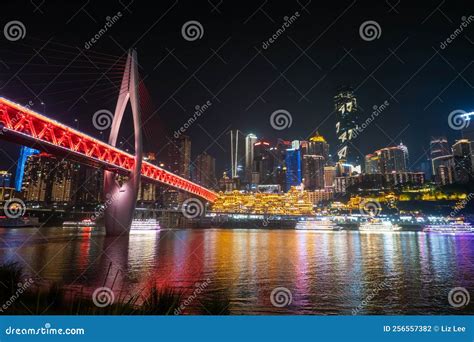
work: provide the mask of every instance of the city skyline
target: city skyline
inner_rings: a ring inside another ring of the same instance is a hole
[[[105,17],[121,10],[123,14],[106,37],[88,49],[77,44],[86,55],[91,51],[102,58],[87,58],[81,55],[69,70],[59,67],[75,57],[75,46],[67,43],[67,33],[50,32],[40,13],[28,19],[32,29],[41,23],[42,29],[15,46],[15,50],[7,50],[3,55],[5,84],[1,87],[5,95],[23,104],[31,102],[34,109],[56,115],[65,114],[60,121],[100,137],[89,118],[97,109],[111,109],[113,101],[96,102],[101,95],[80,97],[94,81],[94,75],[106,71],[123,52],[118,45],[136,42],[140,61],[140,70],[147,78],[145,83],[154,102],[155,119],[149,120],[147,129],[156,133],[144,139],[148,151],[159,154],[169,138],[193,115],[196,106],[202,106],[210,101],[211,105],[186,132],[194,142],[193,159],[205,150],[216,158],[218,171],[231,168],[225,157],[230,147],[225,132],[235,129],[273,140],[280,138],[306,140],[317,130],[326,137],[334,155],[337,144],[333,97],[341,85],[352,85],[363,113],[361,121],[371,114],[373,105],[379,107],[387,101],[389,105],[376,122],[361,135],[360,158],[374,150],[401,140],[410,148],[414,161],[422,159],[431,136],[446,136],[451,140],[461,137],[446,124],[449,113],[457,109],[471,110],[472,88],[467,80],[472,72],[467,56],[462,52],[470,47],[470,25],[464,35],[443,49],[441,43],[458,27],[464,14],[453,6],[415,6],[404,20],[408,28],[421,27],[416,36],[400,34],[396,29],[398,13],[404,8],[381,3],[369,9],[354,2],[333,4],[331,12],[339,30],[329,27],[321,37],[312,35],[312,27],[316,30],[328,20],[318,14],[317,8],[296,4],[278,4],[262,8],[270,19],[257,7],[238,10],[241,15],[240,36],[250,44],[239,49],[226,34],[224,19],[232,5],[222,4],[223,11],[213,10],[207,2],[193,14],[184,6],[172,2],[160,3],[164,10],[175,11],[189,17],[200,16],[205,29],[204,38],[191,42],[181,39],[176,23],[159,23],[161,44],[155,59],[148,52],[154,40],[136,41],[131,34],[123,33],[118,38],[114,33],[122,23],[156,29],[138,18],[148,18],[142,7],[127,11],[119,3],[107,13],[103,7],[95,9]],[[79,7],[76,17],[59,25],[87,41],[101,22],[89,18]],[[53,34],[53,38],[32,61],[45,78],[44,84],[34,80],[38,71],[31,73],[28,66],[21,71],[21,79],[32,84],[28,91],[14,75],[32,47],[38,50]],[[365,20],[379,18],[384,13],[380,39],[366,41],[360,38],[358,28]],[[287,110],[292,116],[292,125],[283,131],[273,130],[269,121],[271,113],[280,109]],[[291,25],[287,34],[265,48],[262,44],[277,30],[283,17],[290,17],[297,10],[300,15]],[[85,76],[82,84],[65,92],[60,85],[71,83],[72,71],[79,72],[82,65],[93,76]],[[89,22],[92,32],[84,32],[74,25],[75,20]],[[46,15],[55,16],[60,7],[47,6]],[[209,58],[209,62],[203,65],[203,71],[193,77],[189,70],[195,70]],[[16,155],[16,147],[5,146],[5,151]],[[418,135],[420,131],[427,132],[422,144]],[[58,78],[43,91],[49,80],[59,74]],[[314,47],[325,44],[324,54]],[[186,48],[192,50],[193,58],[189,58]],[[112,80],[117,64],[108,76]],[[383,53],[366,56],[367,51]],[[287,59],[280,51],[290,51]],[[413,46],[417,46],[416,53],[411,52]],[[255,32],[259,37],[250,38]],[[256,74],[262,81],[256,82]],[[261,95],[267,86],[269,91]]]

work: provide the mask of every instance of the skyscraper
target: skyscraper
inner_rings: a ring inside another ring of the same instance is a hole
[[[374,152],[374,154],[378,157],[378,170],[383,174],[394,172],[401,172],[408,171],[408,150],[406,146],[400,143],[400,145],[389,147],[383,148]]]
[[[196,159],[195,164],[194,179],[196,183],[200,184],[205,187],[211,189],[216,188],[217,181],[215,171],[215,158],[204,152],[198,155]]]
[[[26,165],[22,188],[23,196],[27,201],[48,203],[57,202],[71,202],[73,198],[75,168],[77,168],[77,164],[63,159],[59,159],[54,156],[45,153],[42,153],[29,156]]]
[[[358,125],[359,115],[359,110],[357,105],[357,101],[352,88],[348,87],[341,87],[338,91],[334,98],[335,109],[336,113],[336,133],[338,141],[337,151],[338,161],[341,163],[350,163],[354,165],[360,164],[359,156],[357,150],[353,146],[355,143],[355,131]]]
[[[248,134],[245,139],[245,180],[248,184],[252,182],[252,175],[254,159],[254,145],[257,141],[257,136],[253,134]]]
[[[31,155],[39,153],[39,151],[25,146],[21,146],[19,159],[18,159],[16,172],[15,177],[15,190],[19,192],[21,191],[23,180],[25,170],[25,166],[28,158]]]
[[[455,142],[452,147],[454,161],[455,173],[455,178],[456,182],[463,183],[468,182],[471,177],[472,171],[471,148],[471,144],[469,140],[466,139],[462,139]]]
[[[286,188],[287,192],[292,186],[297,186],[301,184],[301,160],[300,149],[287,149],[286,152],[285,165],[286,163]]]
[[[274,159],[271,150],[271,146],[269,142],[261,139],[254,144],[254,167],[252,179],[252,184],[273,184],[273,169]]]
[[[324,162],[328,164],[329,158],[329,145],[326,141],[324,137],[317,132],[314,136],[310,138],[307,144],[307,154],[310,155],[316,155],[321,156],[324,158]]]
[[[431,159],[432,173],[436,182],[440,184],[451,184],[454,180],[454,158],[448,144],[448,140],[444,137],[433,137],[430,142],[430,155]]]
[[[303,156],[303,182],[305,189],[310,190],[320,189],[324,187],[324,166],[325,160],[323,156],[319,155],[310,155],[308,154]]]
[[[184,178],[190,179],[191,161],[191,142],[190,137],[185,135],[180,135],[177,139],[173,139],[168,145],[168,167],[170,171]]]
[[[374,174],[381,173],[379,167],[379,156],[375,153],[373,154],[369,154],[365,156],[365,173],[368,174]]]

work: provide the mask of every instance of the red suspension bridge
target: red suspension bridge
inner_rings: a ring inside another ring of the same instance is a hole
[[[138,83],[136,67],[136,52],[130,51],[122,82],[121,93],[118,100],[108,144],[49,118],[30,109],[0,96],[0,138],[19,144],[31,147],[88,165],[106,169],[104,191],[108,193],[113,192],[118,194],[127,193],[110,208],[106,208],[105,217],[105,223],[108,234],[115,235],[128,232],[132,218],[140,179],[147,181],[160,183],[191,194],[213,203],[217,197],[216,193],[164,169],[142,160],[142,152],[140,110],[137,91]],[[135,137],[135,156],[121,150],[115,147],[119,127],[128,101],[130,101],[134,117]],[[115,174],[130,175],[130,183],[120,187],[114,183]]]

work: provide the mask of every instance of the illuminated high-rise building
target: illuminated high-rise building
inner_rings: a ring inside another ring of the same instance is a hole
[[[287,149],[286,152],[285,165],[286,163],[286,188],[287,192],[292,186],[300,186],[302,178],[301,173],[301,157],[300,150],[292,148],[293,149]]]
[[[408,150],[406,146],[401,143],[396,146],[383,148],[374,152],[378,160],[378,171],[383,174],[394,172],[401,172],[408,171]]]
[[[325,166],[324,169],[324,187],[328,189],[332,189],[334,186],[336,175],[336,167],[334,166]]]
[[[41,153],[29,156],[26,165],[22,188],[24,200],[28,201],[45,203],[58,202],[71,202],[73,199],[73,189],[77,164],[63,159],[59,159],[54,156],[45,153]]]
[[[356,148],[354,147],[356,134],[355,133],[358,126],[359,112],[357,101],[352,88],[348,87],[341,87],[338,91],[334,98],[335,109],[336,113],[336,133],[338,141],[337,152],[338,163],[349,163],[355,165],[360,164],[359,155]]]
[[[380,158],[376,153],[372,154],[369,154],[365,156],[365,173],[368,174],[374,174],[381,173],[379,166],[379,162]]]
[[[23,180],[25,170],[25,166],[28,158],[31,155],[40,153],[38,152],[40,151],[25,146],[21,146],[19,159],[18,159],[16,172],[15,177],[15,190],[19,192],[21,191]]]
[[[252,184],[273,184],[273,174],[274,158],[272,154],[271,147],[270,143],[266,140],[260,139],[254,145],[254,167],[252,177]]]
[[[170,171],[186,179],[190,179],[191,163],[191,141],[190,137],[185,135],[180,135],[177,139],[173,139],[168,145],[168,167]]]
[[[308,154],[303,156],[303,163],[302,167],[303,173],[303,183],[306,190],[312,190],[324,188],[324,168],[325,160],[323,156],[319,155],[310,155]]]
[[[324,137],[318,133],[315,134],[315,135],[311,137],[307,143],[307,154],[310,155],[316,155],[321,156],[324,158],[324,162],[327,164],[329,160],[329,145],[326,141]]]
[[[248,134],[245,139],[245,180],[248,184],[252,182],[252,175],[254,160],[254,145],[257,141],[257,136],[253,134]]]
[[[470,179],[472,175],[471,145],[470,141],[466,139],[457,140],[454,145],[453,143],[452,149],[454,161],[455,173],[455,178],[456,182],[463,183],[467,183]]]
[[[11,182],[11,178],[12,174],[8,171],[0,171],[0,187],[10,187]]]

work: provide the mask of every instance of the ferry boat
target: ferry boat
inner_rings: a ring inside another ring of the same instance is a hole
[[[132,222],[131,226],[131,230],[159,230],[160,228],[159,221],[155,219],[134,219]]]
[[[85,220],[77,221],[64,221],[62,226],[64,227],[62,228],[70,228],[89,227],[93,227],[96,225],[95,221],[88,219],[83,219]]]
[[[425,232],[444,233],[454,234],[459,233],[473,233],[474,231],[474,227],[469,223],[464,222],[462,223],[453,223],[434,225],[427,225],[423,227],[423,231]]]
[[[335,231],[340,230],[343,228],[339,226],[336,223],[329,220],[301,220],[297,222],[295,229],[300,230],[305,230],[326,231]]]
[[[389,221],[382,221],[378,220],[376,221],[368,221],[360,224],[359,229],[359,231],[370,232],[390,232],[399,231],[402,229],[400,225],[393,224]]]

